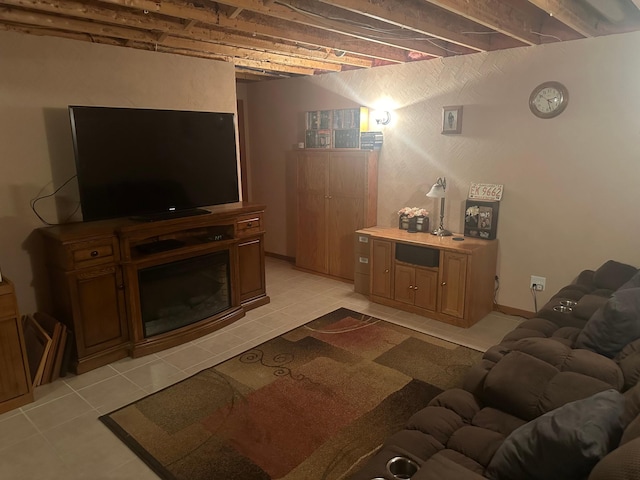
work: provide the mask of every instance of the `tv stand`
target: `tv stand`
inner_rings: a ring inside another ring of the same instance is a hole
[[[154,213],[130,217],[130,220],[142,222],[151,222],[165,220],[170,220],[170,219],[187,217],[210,214],[211,212],[207,210],[199,208],[195,208],[193,209],[185,209]]]
[[[53,304],[52,315],[66,325],[75,336],[75,349],[72,367],[76,373],[83,373],[128,356],[137,357],[160,351],[195,339],[230,324],[244,316],[247,310],[269,303],[265,281],[264,230],[264,206],[239,202],[230,204],[207,207],[206,214],[140,223],[126,218],[44,227],[39,230],[44,238],[45,256],[50,276],[51,296]],[[145,336],[140,288],[140,272],[156,267],[168,266],[192,259],[206,258],[218,253],[228,258],[229,286],[229,306],[211,316],[166,332]]]

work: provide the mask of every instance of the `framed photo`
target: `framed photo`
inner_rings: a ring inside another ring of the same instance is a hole
[[[482,201],[467,199],[465,208],[464,236],[473,237],[491,240],[496,239],[499,207],[499,202],[495,201]]]
[[[443,115],[442,134],[460,134],[462,130],[462,118],[463,106],[444,106],[443,109]]]

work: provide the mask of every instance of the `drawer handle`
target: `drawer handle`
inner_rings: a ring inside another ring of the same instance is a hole
[[[441,285],[441,286],[445,286],[446,284],[446,282],[442,282]]]
[[[90,257],[97,257],[99,254],[100,253],[96,250],[92,251],[91,251],[90,255],[92,256]]]
[[[252,227],[253,223],[252,225],[252,222],[248,222],[247,225],[247,227],[250,227],[248,228]]]

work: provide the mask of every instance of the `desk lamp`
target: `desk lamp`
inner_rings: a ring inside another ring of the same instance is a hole
[[[426,195],[427,197],[436,198],[440,198],[440,223],[439,227],[435,230],[431,232],[433,235],[442,236],[448,236],[453,235],[448,230],[444,229],[443,223],[444,219],[445,195],[446,185],[446,179],[443,177],[438,177],[437,181]]]

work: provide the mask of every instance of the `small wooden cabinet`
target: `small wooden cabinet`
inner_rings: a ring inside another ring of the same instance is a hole
[[[241,318],[246,310],[268,303],[270,298],[266,295],[265,272],[263,206],[239,202],[231,204],[209,207],[209,214],[151,222],[139,222],[129,219],[117,219],[41,228],[51,281],[54,315],[73,332],[75,342],[74,370],[79,374],[128,356],[142,356],[192,340]],[[186,260],[202,258],[220,252],[228,256],[230,305],[225,310],[205,319],[162,333],[145,335],[141,310],[140,273],[146,269],[175,264]],[[169,249],[155,248],[163,242],[173,243]]]
[[[437,292],[438,270],[424,268],[401,264],[396,264],[394,277],[395,281],[395,292],[394,299],[405,304],[412,305],[429,310],[435,311],[437,307]]]
[[[372,227],[356,231],[356,235],[368,235],[370,239],[370,297],[372,301],[423,315],[461,327],[469,327],[492,311],[493,305],[493,294],[497,257],[497,241],[468,238],[457,242],[451,237],[439,237],[426,233],[411,233],[395,228]]]
[[[319,151],[303,150],[295,152],[297,164],[297,217],[296,267],[348,280],[354,280],[354,253],[353,232],[358,229],[376,224],[377,211],[377,169],[378,153],[374,151],[325,150]]]
[[[22,325],[18,310],[14,287],[13,283],[4,276],[0,286],[0,414],[19,407],[33,401],[33,390],[29,368]]]

